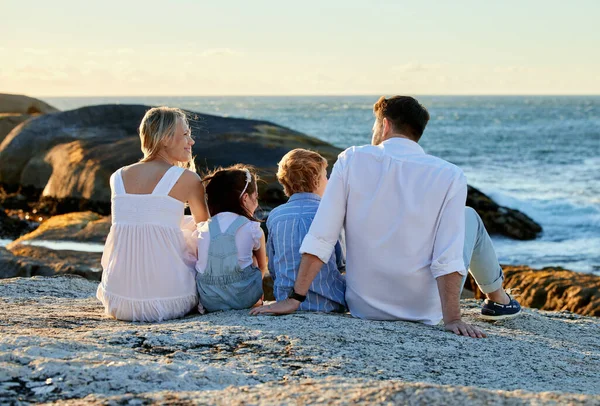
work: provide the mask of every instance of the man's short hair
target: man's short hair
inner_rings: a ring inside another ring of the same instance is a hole
[[[396,132],[400,132],[405,135],[416,141],[420,139],[429,120],[430,116],[427,110],[415,99],[409,96],[397,96],[387,99],[383,95],[374,105],[373,110],[376,117],[381,122],[383,118],[387,118]]]
[[[304,149],[294,149],[283,156],[281,160],[278,164],[277,180],[283,186],[285,195],[289,197],[296,193],[305,192],[311,193],[317,188],[322,171],[327,165],[327,160],[316,152]]]

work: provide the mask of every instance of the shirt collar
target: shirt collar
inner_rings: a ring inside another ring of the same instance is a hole
[[[382,145],[386,148],[390,148],[395,149],[400,148],[404,151],[410,151],[421,154],[425,154],[425,152],[421,146],[417,142],[404,138],[397,137],[393,137],[383,141]]]
[[[314,200],[319,201],[322,199],[319,195],[312,193],[303,192],[299,192],[292,195],[288,200],[288,202],[300,200]]]

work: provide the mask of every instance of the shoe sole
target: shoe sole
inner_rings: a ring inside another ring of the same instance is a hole
[[[506,315],[495,316],[489,315],[485,315],[481,314],[480,317],[481,318],[485,320],[495,321],[500,320],[505,320],[517,317],[521,314],[521,310],[520,309],[517,313]]]

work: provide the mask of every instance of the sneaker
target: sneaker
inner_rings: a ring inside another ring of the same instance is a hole
[[[504,320],[512,318],[518,316],[521,312],[521,307],[519,303],[514,299],[509,296],[510,300],[509,304],[503,304],[497,303],[488,299],[485,300],[481,311],[481,317],[482,319],[494,321],[495,320]]]

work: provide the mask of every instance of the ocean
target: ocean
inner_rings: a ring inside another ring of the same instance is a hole
[[[544,232],[538,239],[531,241],[517,241],[501,237],[493,237],[500,262],[504,264],[525,264],[534,267],[561,266],[575,271],[600,274],[600,96],[425,96],[416,98],[430,111],[431,119],[420,143],[427,152],[454,163],[463,169],[470,184],[490,196],[499,204],[521,210],[543,226]],[[167,105],[215,115],[267,120],[319,138],[342,148],[370,143],[373,119],[372,106],[378,96],[312,96],[268,97],[231,96],[227,97],[153,97],[43,98],[47,102],[63,110],[89,105],[109,103]]]

